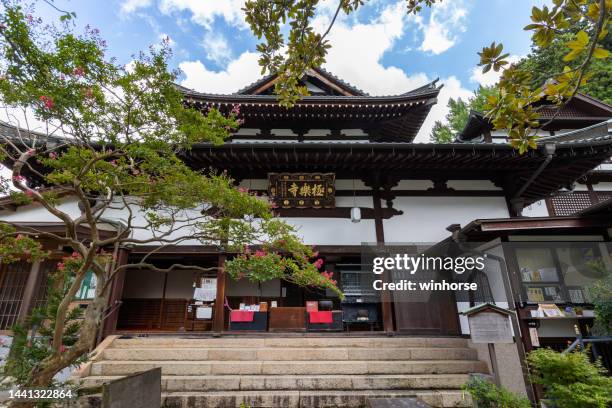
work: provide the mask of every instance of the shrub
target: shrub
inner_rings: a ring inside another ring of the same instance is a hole
[[[471,395],[478,408],[531,408],[531,404],[528,398],[514,394],[513,393],[486,380],[478,377],[474,377],[463,386],[464,390],[469,392]]]
[[[592,330],[595,335],[612,335],[612,274],[608,273],[603,279],[599,280],[589,288],[589,294],[594,305],[595,315],[596,317],[595,324]]]
[[[606,371],[599,362],[591,363],[587,352],[579,351],[563,354],[550,349],[538,349],[529,354],[527,360],[532,369],[532,381],[543,386],[548,405],[557,408],[607,408],[612,402],[612,378],[605,376]]]

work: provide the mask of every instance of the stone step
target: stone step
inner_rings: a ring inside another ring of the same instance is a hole
[[[412,390],[395,391],[383,390],[369,390],[364,391],[291,391],[280,393],[274,391],[242,392],[220,392],[200,394],[196,393],[171,393],[163,395],[162,407],[217,408],[225,408],[245,406],[252,408],[274,407],[295,408],[367,408],[367,399],[387,397],[387,398],[416,397],[430,400],[429,404],[434,408],[461,407],[472,407],[470,398],[462,399],[460,391],[450,391],[430,393],[422,393]]]
[[[181,347],[190,348],[261,348],[268,347],[291,348],[348,347],[377,348],[410,348],[414,347],[437,348],[462,348],[467,347],[467,339],[452,337],[431,337],[427,338],[415,337],[296,337],[272,337],[268,338],[248,337],[201,338],[195,337],[170,337],[158,336],[151,337],[117,338],[112,344],[112,348],[177,348]]]
[[[476,360],[430,360],[408,361],[404,360],[382,361],[326,361],[322,362],[312,361],[218,361],[128,361],[116,360],[114,361],[100,361],[92,364],[90,375],[126,375],[158,367],[162,367],[162,373],[166,375],[202,375],[261,374],[276,375],[359,374],[453,374],[479,372],[486,373],[486,363]]]
[[[162,408],[238,408],[242,407],[259,408],[367,408],[368,399],[377,398],[416,398],[427,403],[433,408],[462,408],[473,407],[470,397],[457,390],[423,391],[413,390],[392,391],[386,390],[368,390],[366,391],[288,391],[280,393],[272,391],[242,392],[244,391],[196,393],[190,392],[162,393]],[[98,407],[101,403],[99,394],[80,398],[76,406],[84,408]]]
[[[158,360],[208,360],[231,361],[252,361],[256,360],[269,361],[346,360],[472,360],[478,358],[475,350],[467,348],[429,348],[423,347],[401,348],[349,348],[345,347],[329,348],[282,348],[278,347],[256,348],[252,347],[244,348],[185,348],[112,348],[104,350],[102,358],[106,360],[131,360],[135,361]]]
[[[186,391],[190,392],[201,391],[235,391],[258,390],[378,390],[384,389],[393,390],[413,389],[418,390],[458,389],[469,380],[469,374],[445,374],[403,375],[289,375],[285,376],[273,375],[238,375],[166,376],[162,376],[162,389],[169,392]],[[97,386],[122,377],[119,376],[93,376],[83,379],[83,385],[89,387]]]

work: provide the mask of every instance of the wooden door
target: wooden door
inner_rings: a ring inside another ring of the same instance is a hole
[[[414,334],[449,335],[460,335],[460,330],[456,302],[452,292],[439,292],[433,291],[426,293],[419,291],[392,291],[396,331],[404,333]],[[428,282],[433,279],[437,281],[435,273],[422,272],[412,275],[404,271],[394,271],[392,282],[398,282],[403,279],[415,282]]]

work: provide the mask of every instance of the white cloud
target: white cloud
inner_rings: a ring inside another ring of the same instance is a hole
[[[447,78],[441,79],[440,82],[443,86],[438,96],[437,104],[433,106],[415,139],[416,142],[428,142],[433,126],[436,121],[440,121],[444,122],[448,111],[447,103],[450,98],[467,100],[473,93],[472,91],[467,89],[462,86],[460,81],[454,76],[451,76]]]
[[[502,70],[496,72],[492,69],[486,73],[483,74],[482,67],[478,66],[472,68],[470,79],[470,81],[477,83],[482,86],[490,86],[496,84],[501,76]],[[510,55],[507,59],[511,65],[519,61],[523,57],[515,55]]]
[[[430,52],[436,55],[440,54],[451,48],[456,43],[458,33],[465,31],[465,21],[467,14],[467,9],[463,6],[463,2],[459,0],[445,1],[440,3],[436,3],[432,6],[428,21],[425,24],[421,18],[415,20],[423,32],[423,40],[419,49],[425,52]]]
[[[121,12],[124,13],[128,14],[133,12],[141,8],[145,8],[150,6],[152,2],[152,0],[125,0],[121,5]]]
[[[423,73],[417,73],[410,75],[398,67],[382,65],[381,60],[384,54],[392,49],[396,41],[402,37],[407,22],[409,18],[405,10],[406,6],[404,0],[392,5],[385,7],[377,17],[367,24],[360,23],[348,25],[345,19],[340,19],[333,27],[329,37],[332,46],[326,58],[325,68],[341,78],[374,95],[393,94],[398,94],[411,90],[428,82],[428,77]],[[314,26],[319,31],[326,29],[329,23],[329,16],[321,16],[314,20]]]
[[[226,70],[220,71],[209,70],[201,61],[186,61],[179,64],[179,67],[185,75],[185,79],[181,82],[181,85],[203,92],[216,93],[232,93],[260,78],[260,68],[258,64],[258,54],[251,52],[245,52],[236,59],[231,61],[227,66]]]
[[[209,35],[207,35],[202,43],[202,46],[205,50],[207,58],[219,64],[227,63],[232,57],[232,52],[230,47],[226,39],[222,34],[218,33],[212,33]]]
[[[220,17],[224,19],[227,23],[242,29],[248,28],[244,16],[243,8],[245,0],[162,0],[159,7],[162,13],[169,14],[179,11],[189,11],[192,15],[192,21],[208,29],[212,29],[212,24],[215,18]]]

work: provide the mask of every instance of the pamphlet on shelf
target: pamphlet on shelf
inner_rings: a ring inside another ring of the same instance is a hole
[[[271,301],[271,307],[275,308],[279,306],[277,306],[277,301]]]
[[[564,317],[564,315],[557,305],[553,304],[539,304],[539,308],[543,313],[545,317]]]

